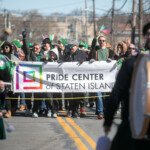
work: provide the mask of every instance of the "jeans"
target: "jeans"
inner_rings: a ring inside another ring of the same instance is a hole
[[[20,99],[21,97],[20,101],[20,105],[26,106],[25,99],[22,98],[25,98],[25,93],[20,93]]]
[[[42,100],[41,103],[40,110],[46,110],[47,109],[46,105],[45,100]]]
[[[96,110],[98,114],[103,114],[103,104],[102,97],[97,97],[96,102]],[[97,94],[97,96],[102,96],[102,94],[103,93],[99,92],[95,94]]]

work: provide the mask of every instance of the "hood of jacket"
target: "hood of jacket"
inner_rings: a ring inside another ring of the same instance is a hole
[[[118,55],[117,50],[117,46],[120,45],[124,48],[123,49],[121,53],[121,55],[124,55],[126,53],[127,49],[127,47],[125,43],[123,42],[119,42],[115,44],[115,48],[114,52],[117,56]]]

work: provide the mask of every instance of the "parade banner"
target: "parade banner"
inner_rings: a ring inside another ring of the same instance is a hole
[[[15,93],[26,92],[24,93],[31,92],[54,92],[52,93],[59,92],[92,92],[111,92],[115,82],[117,73],[118,72],[116,64],[116,61],[107,62],[105,61],[96,61],[92,63],[86,62],[85,62],[81,64],[78,62],[69,62],[59,63],[51,62],[46,64],[42,62],[22,62],[17,65],[14,70],[13,83],[13,90]]]

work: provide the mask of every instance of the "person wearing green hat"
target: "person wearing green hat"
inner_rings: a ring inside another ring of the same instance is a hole
[[[58,42],[58,46],[59,56],[59,60],[64,61],[68,61],[68,56],[70,55],[70,51],[66,48],[67,41],[64,39],[60,39]]]
[[[69,58],[70,53],[66,47],[67,41],[66,40],[62,38],[63,39],[58,40],[58,47],[59,57],[59,61],[57,62],[67,62]],[[62,100],[59,100],[59,110],[62,110]],[[68,107],[68,100],[65,100],[65,109],[69,108]],[[61,96],[61,94],[57,94],[59,95],[60,98]]]
[[[72,117],[74,118],[78,118],[79,116],[79,114],[78,109],[80,104],[80,114],[81,116],[85,116],[86,114],[84,107],[85,105],[85,100],[83,99],[78,100],[74,99],[72,100],[70,100],[69,103],[69,109],[67,115],[70,116],[71,116],[70,110],[71,112],[72,110]],[[87,59],[87,55],[84,51],[80,50],[79,51],[78,44],[76,41],[73,42],[69,45],[71,45],[70,49],[71,49],[70,61],[73,62],[78,62],[76,61],[80,62],[81,65],[84,61],[88,60]],[[84,93],[72,93],[72,96],[73,98],[78,97],[83,97],[85,96]]]

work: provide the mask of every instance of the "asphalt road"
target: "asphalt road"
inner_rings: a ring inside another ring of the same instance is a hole
[[[0,150],[61,150],[59,149],[66,150],[90,150],[95,149],[96,145],[96,143],[99,137],[104,135],[103,129],[102,124],[103,126],[103,120],[98,120],[96,115],[95,114],[95,107],[91,109],[91,108],[86,107],[87,116],[84,118],[69,118],[65,116],[66,111],[63,111],[59,112],[59,117],[57,118],[48,118],[44,116],[43,116],[36,118],[32,118],[30,114],[28,117],[24,116],[24,112],[17,111],[17,115],[8,119],[4,119],[9,125],[13,125],[15,127],[15,131],[11,132],[12,133],[7,133],[7,140],[0,141]],[[117,127],[117,126],[120,122],[120,115],[116,115],[115,118],[109,137],[111,139],[115,134]]]

